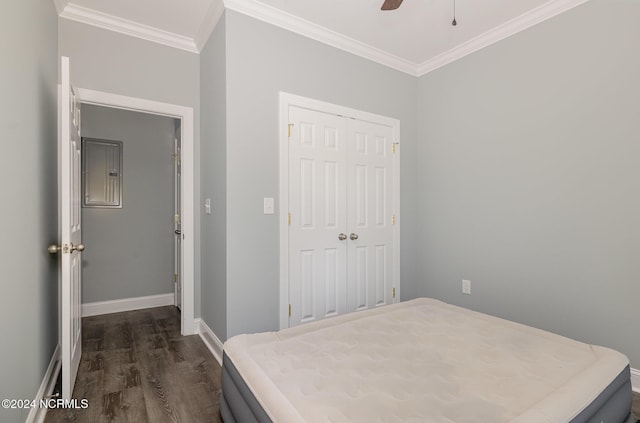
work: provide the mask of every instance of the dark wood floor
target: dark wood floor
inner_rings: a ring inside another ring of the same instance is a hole
[[[48,411],[45,423],[72,422],[128,422],[143,423],[170,422],[175,423],[222,422],[219,413],[220,367],[202,341],[197,335],[182,337],[180,333],[180,314],[174,306],[82,318],[83,339],[82,343],[83,353],[74,390],[73,397],[80,399],[86,398],[90,404],[87,409],[67,410],[59,409]]]
[[[634,392],[633,395],[633,412],[635,416],[639,423],[640,421],[640,394]]]

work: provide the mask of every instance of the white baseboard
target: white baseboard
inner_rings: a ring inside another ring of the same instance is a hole
[[[128,311],[136,310],[155,307],[165,306],[174,304],[174,294],[171,293],[156,295],[122,299],[82,304],[82,317],[100,315]]]
[[[38,405],[41,400],[51,395],[55,387],[57,379],[61,366],[61,356],[60,345],[58,344],[55,349],[41,384],[36,394],[35,401]],[[40,423],[44,422],[47,410],[47,407],[32,407],[26,419],[26,423]]]
[[[198,332],[201,338],[214,357],[221,366],[222,364],[223,344],[215,334],[201,318],[196,318],[195,321]]]
[[[632,368],[631,369],[631,379],[632,387],[633,391],[639,394],[640,394],[640,370]]]

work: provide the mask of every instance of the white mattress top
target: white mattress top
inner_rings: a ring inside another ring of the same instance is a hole
[[[332,318],[277,332],[236,336],[225,343],[224,350],[273,422],[440,422],[473,423],[482,422],[555,423],[569,421],[594,400],[629,363],[625,356],[610,349],[586,344],[540,330],[447,304],[436,300],[424,298]]]

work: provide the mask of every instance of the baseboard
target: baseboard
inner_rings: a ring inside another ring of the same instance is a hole
[[[215,334],[201,318],[195,319],[196,326],[198,329],[198,333],[205,344],[219,364],[222,365],[223,344]]]
[[[632,387],[633,391],[639,394],[640,394],[640,370],[632,368],[631,369],[631,379]]]
[[[128,311],[136,310],[155,307],[165,306],[174,304],[174,293],[166,293],[168,294],[163,294],[122,299],[82,304],[82,317],[100,315]]]
[[[41,384],[36,394],[35,401],[38,405],[41,400],[47,398],[52,394],[56,384],[58,374],[61,368],[61,356],[60,345],[58,344],[55,349]],[[44,422],[47,410],[47,407],[32,407],[27,417],[25,423],[40,423]]]

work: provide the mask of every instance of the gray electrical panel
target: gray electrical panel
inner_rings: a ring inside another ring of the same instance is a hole
[[[117,141],[82,138],[82,175],[83,207],[116,208],[122,208],[122,191],[123,181],[122,177],[123,163],[123,142]]]

